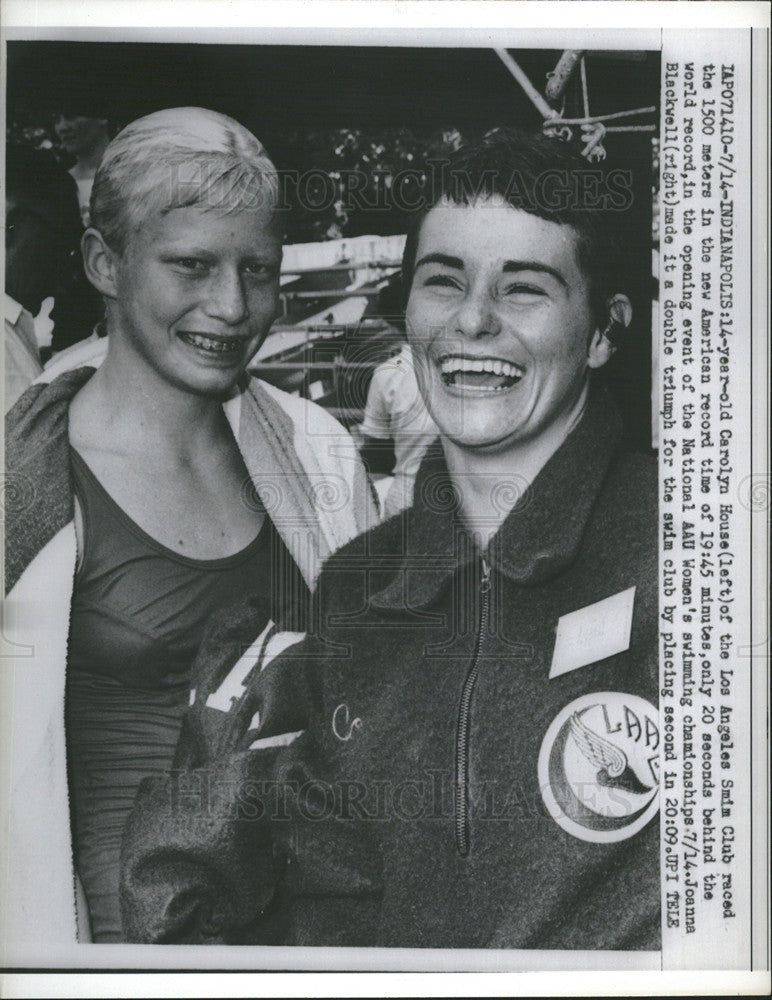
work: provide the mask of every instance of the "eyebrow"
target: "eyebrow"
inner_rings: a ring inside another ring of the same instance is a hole
[[[526,260],[524,261],[508,260],[503,263],[502,271],[505,273],[517,273],[523,271],[531,271],[548,274],[557,280],[565,289],[569,286],[564,276],[556,269],[548,265],[535,261]]]
[[[430,253],[417,260],[415,266],[416,270],[420,266],[427,264],[438,264],[461,270],[464,268],[463,261],[459,258],[437,252]]]
[[[518,273],[524,271],[531,271],[550,275],[564,287],[568,287],[567,280],[558,270],[540,262],[529,260],[506,260],[501,268],[504,273]],[[460,270],[464,270],[464,264],[461,258],[439,253],[429,253],[418,260],[415,265],[416,270],[420,265],[437,264]]]

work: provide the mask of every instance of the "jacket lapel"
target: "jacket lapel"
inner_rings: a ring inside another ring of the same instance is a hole
[[[592,393],[581,421],[549,460],[509,514],[491,542],[486,554],[492,566],[520,585],[532,585],[551,579],[570,565],[576,557],[591,510],[621,440],[619,413],[604,393]],[[458,500],[448,472],[439,440],[427,452],[417,478],[414,505],[402,516],[402,563],[391,582],[371,598],[372,607],[382,610],[416,609],[430,603],[453,573],[480,557],[463,525]]]
[[[6,473],[4,486],[5,534],[5,586],[8,593],[34,558],[74,516],[69,455],[68,412],[70,401],[95,370],[90,367],[83,367],[64,374],[49,384],[42,383],[31,386],[6,416]]]

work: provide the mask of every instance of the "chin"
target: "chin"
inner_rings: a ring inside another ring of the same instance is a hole
[[[493,449],[512,439],[512,432],[503,429],[501,423],[479,424],[473,421],[460,419],[453,420],[443,419],[442,414],[432,415],[439,429],[442,437],[462,448],[473,449]]]
[[[177,381],[177,385],[191,394],[205,398],[223,401],[234,395],[240,383],[246,375],[243,369],[226,375],[224,373],[215,378],[211,376],[201,375],[197,378],[195,376]]]
[[[472,407],[465,407],[465,413],[454,407],[454,412],[443,411],[438,406],[431,414],[440,431],[441,435],[461,448],[472,450],[487,450],[491,451],[503,448],[517,441],[522,435],[524,429],[513,425],[511,412],[503,415],[510,420],[501,419],[502,413],[475,413]]]
[[[449,434],[442,434],[459,448],[473,452],[495,453],[499,451],[504,451],[516,444],[518,440],[516,436],[509,434],[502,437],[499,431],[497,435],[487,434],[461,434],[457,435]]]

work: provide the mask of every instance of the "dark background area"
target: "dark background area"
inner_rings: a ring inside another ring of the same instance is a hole
[[[137,117],[169,106],[200,105],[234,116],[262,140],[280,170],[323,170],[333,175],[349,169],[385,173],[421,168],[427,157],[505,124],[537,131],[543,119],[492,49],[341,47],[26,41],[7,43],[7,141],[50,145],[68,167],[52,127],[55,112],[71,110],[107,118],[116,129]],[[652,250],[653,157],[651,133],[607,134],[605,165],[631,170],[633,178],[633,204],[624,216],[624,246],[635,319],[622,348],[604,375],[625,410],[631,441],[643,447],[650,441]],[[588,53],[586,58],[590,111],[595,116],[659,103],[659,52]],[[286,235],[290,242],[373,233],[405,232],[408,217],[400,210],[369,212],[355,207],[341,213],[331,207],[316,213],[295,205],[290,213]],[[509,50],[541,93],[560,55],[560,50]],[[565,117],[583,114],[579,83],[575,79],[566,94]]]
[[[405,127],[425,132],[452,126],[462,131],[484,130],[504,124],[539,127],[540,116],[492,50],[385,47],[250,46],[158,43],[12,42],[8,44],[8,101],[14,117],[38,118],[56,105],[58,92],[79,92],[104,114],[124,123],[159,108],[184,104],[204,105],[231,115],[256,132],[276,157],[288,132],[343,127],[367,129]],[[659,92],[659,53],[605,53],[588,55],[588,79],[592,115],[657,103]],[[560,54],[559,50],[511,50],[540,92]]]

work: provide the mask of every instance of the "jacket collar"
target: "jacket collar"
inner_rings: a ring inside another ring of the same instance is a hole
[[[580,422],[546,464],[509,514],[490,544],[486,556],[491,567],[521,585],[537,584],[552,578],[572,563],[579,549],[590,512],[621,440],[621,422],[616,408],[604,392],[592,392]],[[416,481],[414,506],[403,514],[403,562],[390,583],[371,598],[373,607],[393,610],[421,607],[431,602],[449,577],[461,567],[472,563],[480,556],[462,523],[458,503],[446,465],[440,441],[435,442],[427,452]]]
[[[5,552],[6,593],[12,588],[34,557],[73,517],[72,485],[69,458],[68,413],[71,400],[95,371],[90,367],[83,367],[64,374],[49,384],[37,383],[29,388],[6,415]]]

